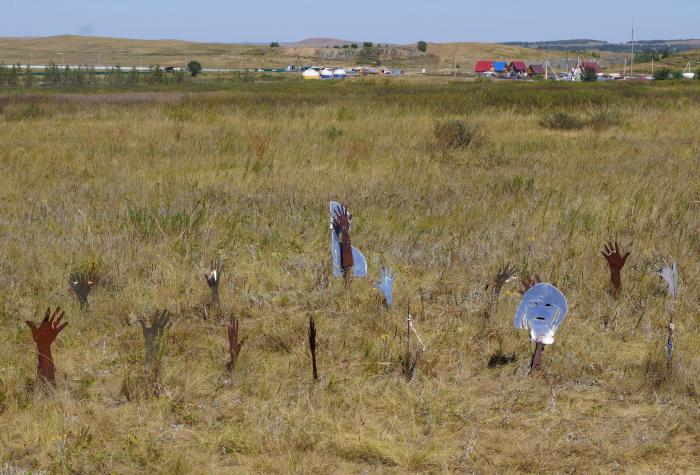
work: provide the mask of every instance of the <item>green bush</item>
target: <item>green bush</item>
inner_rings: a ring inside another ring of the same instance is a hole
[[[654,80],[666,80],[670,78],[671,72],[668,68],[662,68],[657,70],[653,73]]]
[[[428,47],[428,46],[427,42],[423,41],[418,41],[417,45],[417,49],[422,52],[426,52]]]
[[[588,82],[592,82],[597,81],[597,74],[595,70],[596,69],[589,68],[584,70],[582,74],[582,80]]]
[[[197,61],[192,60],[194,61],[190,61],[187,65],[187,68],[190,72],[191,76],[194,77],[201,73],[202,69],[202,65]]]
[[[466,148],[473,141],[477,134],[476,129],[470,126],[462,120],[449,120],[447,121],[439,121],[435,123],[433,131],[437,147],[442,150]]]
[[[554,130],[573,130],[582,128],[584,125],[581,120],[568,113],[560,111],[542,118],[538,124],[543,127]]]
[[[588,126],[596,130],[600,130],[620,125],[622,122],[621,114],[616,110],[605,108],[600,108],[589,112],[588,122]]]

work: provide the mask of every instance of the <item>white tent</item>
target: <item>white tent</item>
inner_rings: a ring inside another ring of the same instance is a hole
[[[320,75],[321,79],[331,79],[333,78],[333,74],[332,70],[328,68],[325,68],[320,71]]]
[[[321,78],[319,72],[311,68],[310,68],[306,70],[302,73],[302,75],[303,79],[310,80],[317,80]]]
[[[346,72],[345,70],[341,68],[338,68],[333,71],[333,77],[336,79],[345,79],[346,77]]]

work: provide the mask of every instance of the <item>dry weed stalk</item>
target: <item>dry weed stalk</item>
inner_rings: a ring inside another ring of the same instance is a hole
[[[68,325],[68,321],[60,324],[65,314],[58,306],[52,314],[49,307],[46,311],[44,318],[38,326],[32,321],[27,320],[26,323],[31,330],[33,339],[36,342],[38,359],[37,368],[37,378],[39,383],[50,385],[55,387],[55,368],[52,356],[51,345],[54,341],[59,333]]]

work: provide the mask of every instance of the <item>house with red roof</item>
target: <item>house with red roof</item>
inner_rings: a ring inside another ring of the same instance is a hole
[[[527,72],[528,76],[534,77],[535,76],[545,75],[545,68],[543,65],[537,64],[532,64],[528,67]]]
[[[602,72],[600,65],[597,62],[589,61],[588,62],[584,61],[583,63],[582,61],[582,67],[583,71],[594,70],[596,74],[598,74]]]
[[[527,72],[527,67],[524,61],[513,61],[509,64],[508,68],[509,72],[519,74],[523,74]]]
[[[481,74],[494,71],[493,70],[493,61],[478,60],[475,65],[474,69],[476,74]]]

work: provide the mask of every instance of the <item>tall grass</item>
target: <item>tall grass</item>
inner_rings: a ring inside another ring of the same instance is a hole
[[[337,84],[253,83],[149,88],[147,92],[13,93],[0,96],[0,227],[3,237],[0,243],[0,465],[15,470],[98,473],[335,472],[599,472],[693,472],[700,462],[697,447],[699,353],[700,193],[699,85],[658,85],[460,84],[379,81]],[[480,315],[491,294],[485,287],[505,261],[558,286],[568,298],[571,312],[544,353],[540,377],[526,376],[532,344],[511,325],[519,297],[513,284],[507,284],[489,322]],[[397,271],[396,311],[386,311],[368,280],[354,279],[347,293],[341,281],[328,280],[328,200],[341,200],[353,214],[353,243],[365,253],[375,280],[382,263]],[[50,304],[64,307],[70,324],[53,346],[59,388],[52,395],[35,392],[35,350],[23,320],[34,319]],[[175,320],[163,349],[161,389],[157,397],[144,397],[136,389],[145,354],[138,319],[158,309],[171,310]],[[247,342],[231,375],[225,321],[200,316],[210,294],[202,275],[213,256],[225,256],[227,269],[220,288],[222,315],[237,315]],[[682,284],[675,311],[677,373],[664,377],[658,359],[663,350],[670,307],[651,272],[661,257],[677,260]],[[465,121],[489,137],[481,147],[453,148],[445,159],[433,159],[434,124],[450,120]],[[624,118],[623,123],[562,133],[539,127],[541,117],[561,109],[581,116],[602,106]],[[623,274],[623,294],[618,302],[610,298],[601,244],[612,237],[633,251]],[[89,262],[98,262],[101,278],[85,311],[67,291],[69,272]],[[402,375],[407,304],[426,347],[410,382]],[[319,381],[312,383],[308,348],[308,317],[316,322]],[[488,366],[494,355],[508,355],[504,364]],[[35,104],[40,113],[15,115]]]

